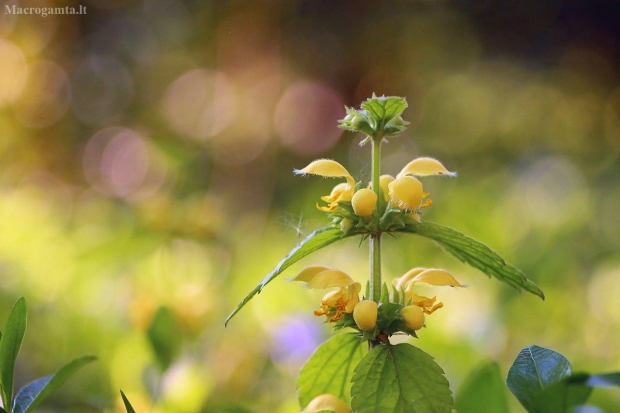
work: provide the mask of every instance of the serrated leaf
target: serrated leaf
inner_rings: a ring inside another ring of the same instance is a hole
[[[520,270],[508,263],[496,252],[484,244],[454,229],[427,221],[410,224],[396,231],[401,232],[417,234],[433,240],[440,244],[446,251],[458,259],[509,285],[519,291],[523,289],[544,299],[544,293],[537,285],[526,277]]]
[[[306,407],[315,397],[325,393],[333,394],[346,403],[350,403],[350,384],[354,369],[366,352],[366,345],[354,334],[339,334],[331,338],[319,347],[302,368],[297,383],[299,404],[302,408]]]
[[[12,413],[29,413],[48,397],[70,378],[75,373],[85,365],[96,360],[95,356],[82,356],[68,363],[54,374],[38,379],[25,385],[16,395],[13,407]]]
[[[388,97],[379,97],[373,96],[372,98],[368,99],[361,104],[361,108],[369,113],[377,123],[379,125],[383,126],[394,118],[401,115],[402,113],[408,106],[405,98],[392,96]]]
[[[453,397],[443,371],[430,355],[407,343],[392,345],[381,345],[376,347],[364,357],[355,370],[351,392],[352,396],[352,410],[358,413],[451,413],[453,408]]]
[[[122,390],[121,389],[120,393],[127,413],[136,413],[134,409],[127,398]]]
[[[180,352],[182,345],[182,331],[176,319],[170,310],[165,307],[160,307],[154,316],[147,332],[147,336],[155,354],[159,366],[164,371],[168,369]]]
[[[278,264],[253,290],[249,292],[226,319],[225,326],[256,294],[260,293],[265,286],[279,275],[287,268],[304,257],[334,242],[350,236],[344,233],[339,228],[327,227],[315,231],[303,240],[286,255]]]
[[[16,302],[5,324],[4,333],[0,342],[0,386],[3,405],[8,406],[12,405],[13,391],[13,378],[16,359],[24,337],[27,323],[27,311],[25,299],[21,297]]]
[[[546,388],[571,375],[572,369],[569,361],[561,354],[551,350],[534,345],[522,349],[510,369],[507,378],[507,385],[510,390],[517,398],[526,409],[530,410],[534,404],[534,399]]]
[[[455,398],[455,408],[460,413],[509,413],[505,392],[505,386],[500,373],[499,365],[493,361],[488,361],[475,368],[466,378],[460,387]]]

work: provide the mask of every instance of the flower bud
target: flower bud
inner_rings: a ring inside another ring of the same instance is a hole
[[[353,316],[356,323],[359,328],[363,331],[368,331],[374,329],[377,323],[378,305],[377,303],[371,300],[364,300],[356,304],[353,311]]]
[[[339,121],[339,127],[346,130],[353,131],[358,131],[363,133],[371,137],[375,132],[375,131],[368,117],[368,113],[364,110],[355,110],[351,108],[346,108],[347,115],[343,119]]]
[[[376,207],[377,200],[378,198],[375,192],[368,188],[363,188],[354,193],[351,202],[354,213],[359,216],[366,218],[372,216],[373,213]]]
[[[332,411],[336,413],[349,413],[351,410],[350,406],[349,406],[334,395],[330,394],[323,394],[314,398],[308,405],[301,413],[316,413],[326,411]]]
[[[343,218],[340,222],[340,227],[343,232],[347,232],[348,230],[352,228],[353,224],[353,220],[352,220],[348,218]]]
[[[422,205],[422,200],[424,196],[423,186],[419,180],[411,176],[404,176],[397,179],[388,184],[389,194],[392,204],[396,206],[400,209],[405,209],[414,210],[420,208]]]
[[[403,316],[404,320],[403,324],[408,328],[414,330],[418,330],[424,326],[425,317],[422,309],[415,305],[411,305],[405,307],[401,309],[401,315]]]

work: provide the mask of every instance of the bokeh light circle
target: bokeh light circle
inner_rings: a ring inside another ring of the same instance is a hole
[[[74,94],[72,104],[72,111],[82,121],[89,124],[93,124],[124,112],[133,94],[133,80],[129,72],[119,60],[111,57],[100,55],[90,55],[77,65],[72,74],[72,81],[74,88]]]
[[[0,40],[0,74],[0,108],[13,102],[19,95],[24,87],[27,77],[27,65],[25,57],[21,49],[11,42],[1,39]]]
[[[222,73],[201,69],[196,69],[185,73],[176,79],[168,88],[163,98],[162,109],[164,117],[172,129],[182,135],[198,139],[205,139],[222,131],[232,120],[236,112],[237,98],[234,86],[227,76]]]
[[[121,127],[108,127],[97,132],[89,141],[84,151],[83,158],[83,166],[85,175],[90,184],[98,191],[107,195],[131,200],[140,199],[153,194],[164,182],[167,169],[163,159],[148,142],[145,138],[133,130]]]
[[[325,152],[338,142],[342,131],[337,128],[337,121],[345,115],[343,98],[335,90],[325,85],[312,81],[303,81],[289,86],[283,94],[277,106],[274,119],[276,134],[281,143],[294,152],[301,155],[314,156]]]
[[[60,65],[51,61],[41,60],[33,63],[28,67],[27,83],[20,96],[14,103],[15,116],[22,124],[35,129],[44,128],[58,122],[68,109],[71,99],[71,87],[67,73]]]

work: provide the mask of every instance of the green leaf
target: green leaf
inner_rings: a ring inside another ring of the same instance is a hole
[[[410,224],[396,231],[417,234],[429,238],[439,243],[446,251],[460,260],[509,285],[519,291],[523,289],[544,299],[544,293],[539,287],[525,276],[520,270],[506,262],[499,254],[484,244],[463,234],[451,228],[427,221]]]
[[[535,402],[536,397],[545,389],[561,380],[570,376],[572,369],[569,361],[561,354],[551,350],[534,345],[532,345],[523,349],[518,355],[510,369],[507,378],[507,385],[511,391],[528,411],[532,412],[532,408],[539,402]]]
[[[24,337],[27,323],[27,311],[25,299],[21,297],[16,302],[5,324],[4,333],[0,342],[0,383],[2,400],[4,407],[12,405],[13,389],[13,378],[16,359]]]
[[[127,411],[127,413],[136,413],[129,401],[121,389],[120,393],[125,407]]]
[[[455,408],[460,413],[509,413],[506,399],[504,383],[500,373],[499,365],[493,361],[489,361],[482,364],[472,371],[462,384],[455,398]]]
[[[571,413],[575,407],[579,406],[585,403],[592,392],[592,388],[585,385],[588,375],[586,374],[579,374],[577,375],[572,375],[552,384],[545,388],[533,398],[528,411],[532,413],[545,413],[549,412],[566,413]]]
[[[274,279],[286,269],[293,264],[308,255],[338,240],[343,239],[349,236],[344,234],[340,228],[328,227],[316,230],[303,240],[286,255],[278,264],[253,290],[249,292],[226,319],[225,325],[258,293],[260,293],[265,286]]]
[[[147,332],[147,336],[156,356],[160,368],[164,371],[168,369],[180,352],[182,344],[182,331],[177,321],[171,311],[165,307],[160,307],[156,313]]]
[[[364,357],[355,370],[351,392],[352,396],[352,409],[357,413],[451,413],[453,406],[453,397],[443,371],[430,355],[407,343],[402,343],[395,345],[381,345],[376,347]]]
[[[350,384],[354,369],[366,352],[366,345],[354,334],[339,334],[331,338],[320,346],[302,368],[297,383],[299,404],[303,409],[317,396],[328,393],[335,395],[346,403],[350,403]]]
[[[392,96],[388,97],[383,96],[379,97],[373,95],[373,97],[368,99],[361,104],[361,108],[366,111],[372,116],[376,123],[382,127],[396,117],[400,116],[402,113],[408,106],[405,98]]]
[[[54,374],[38,379],[26,385],[17,393],[13,407],[12,413],[28,413],[38,406],[42,401],[48,397],[70,378],[75,373],[85,365],[95,361],[97,357],[91,356],[82,356],[70,362],[64,366]]]

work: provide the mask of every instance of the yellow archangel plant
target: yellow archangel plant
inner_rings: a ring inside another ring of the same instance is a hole
[[[457,176],[437,160],[429,157],[420,157],[411,161],[395,176],[381,174],[381,145],[402,132],[407,126],[401,115],[407,107],[406,99],[398,97],[379,97],[374,96],[361,104],[361,109],[346,108],[346,117],[340,121],[340,128],[365,135],[362,144],[370,143],[372,168],[369,184],[358,183],[343,165],[332,159],[319,159],[294,172],[299,175],[341,179],[328,194],[320,197],[317,208],[329,215],[330,223],[312,233],[291,250],[269,274],[241,301],[228,318],[226,323],[270,282],[290,266],[315,251],[343,239],[356,236],[369,241],[369,273],[364,294],[360,296],[363,285],[344,272],[324,265],[310,265],[290,280],[300,282],[308,289],[330,289],[313,314],[324,317],[335,329],[352,332],[335,335],[319,347],[302,369],[298,383],[298,397],[302,412],[333,411],[339,413],[392,413],[452,413],[454,403],[447,379],[432,357],[409,343],[392,344],[389,338],[395,334],[407,334],[413,337],[425,326],[426,318],[444,305],[435,297],[426,297],[415,292],[417,285],[424,284],[433,287],[465,287],[446,271],[436,268],[415,268],[392,280],[390,288],[383,282],[381,270],[381,240],[383,235],[415,234],[435,241],[451,255],[518,290],[525,290],[544,299],[544,293],[520,271],[506,262],[494,251],[485,245],[451,228],[423,220],[421,212],[433,204],[420,179],[429,176]],[[360,345],[367,341],[367,351]]]

